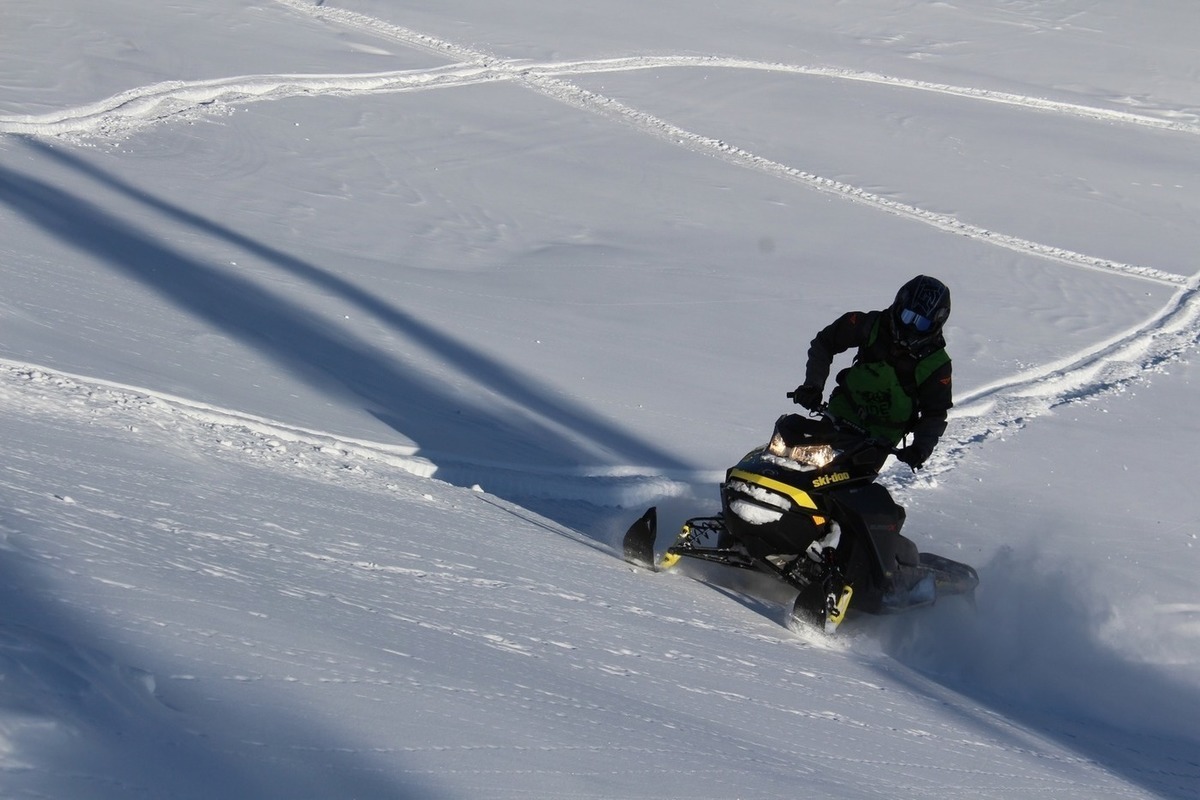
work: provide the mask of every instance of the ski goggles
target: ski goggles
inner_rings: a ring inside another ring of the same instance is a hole
[[[900,315],[900,320],[904,325],[913,327],[920,332],[928,332],[933,326],[933,321],[926,317],[921,315],[910,309],[904,309]]]

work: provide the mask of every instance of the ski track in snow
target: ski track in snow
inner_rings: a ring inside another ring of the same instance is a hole
[[[972,448],[1025,426],[1029,420],[1048,410],[1067,403],[1083,401],[1099,395],[1123,389],[1135,380],[1163,369],[1200,343],[1200,278],[1200,274],[1191,278],[1160,312],[1144,323],[1081,352],[1047,365],[971,391],[956,399],[949,429],[938,449],[919,475],[897,467],[892,474],[902,486],[930,485],[940,475],[953,469]]]
[[[350,75],[265,75],[187,82],[165,82],[126,91],[102,101],[50,114],[0,117],[0,134],[112,138],[155,123],[223,109],[257,100],[320,94],[356,94],[424,90],[505,81],[514,82],[569,105],[613,118],[666,141],[931,226],[1011,250],[1076,266],[1127,274],[1165,284],[1185,285],[1187,276],[1083,254],[991,230],[942,214],[886,198],[860,187],[827,178],[755,154],[724,141],[687,130],[609,97],[577,86],[561,77],[650,69],[697,67],[766,71],[872,83],[1063,114],[1080,118],[1200,135],[1200,124],[982,89],[946,85],[852,70],[764,62],[716,56],[644,56],[542,64],[504,59],[347,10],[293,0],[275,0],[294,11],[410,47],[425,50],[459,62],[433,69]]]
[[[417,454],[414,447],[366,441],[302,428],[149,390],[94,378],[79,376],[0,358],[0,401],[33,413],[81,415],[122,425],[135,432],[138,426],[175,427],[186,440],[252,455],[258,459],[273,458],[300,465],[305,461],[321,462],[325,471],[360,470],[356,463],[370,461],[421,477],[432,477],[437,467]]]
[[[0,358],[0,404],[31,413],[87,418],[136,433],[140,427],[156,427],[174,430],[179,440],[205,451],[230,453],[279,468],[319,474],[328,483],[348,479],[356,486],[371,486],[382,491],[392,490],[398,471],[423,478],[436,478],[441,470],[458,474],[479,473],[490,490],[503,489],[525,496],[585,501],[600,505],[638,505],[648,500],[685,493],[688,483],[714,480],[715,475],[682,472],[670,475],[643,468],[614,467],[551,471],[507,470],[495,465],[436,464],[420,455],[415,447],[369,441],[300,427],[151,390]],[[586,544],[596,544],[559,525],[553,531]],[[501,508],[515,514],[519,511],[506,505]]]
[[[712,56],[643,56],[540,64],[504,59],[351,11],[294,0],[274,0],[296,12],[450,59],[454,63],[430,69],[347,75],[258,75],[199,81],[164,82],[123,92],[107,99],[51,114],[0,116],[0,135],[53,136],[75,139],[118,138],[149,125],[220,112],[252,101],[311,95],[339,95],[415,91],[510,81],[582,110],[606,116],[662,140],[955,234],[1046,260],[1180,287],[1165,308],[1144,323],[1065,359],[969,392],[959,398],[944,445],[920,476],[896,475],[902,487],[926,485],[955,466],[969,449],[1023,425],[1038,414],[1059,405],[1113,391],[1183,355],[1200,341],[1200,272],[1191,277],[1079,253],[996,232],[767,159],[726,142],[696,133],[569,82],[571,76],[670,68],[738,69],[863,82],[1103,122],[1200,135],[1200,124],[983,89],[932,83],[866,72]],[[195,437],[210,436],[220,445],[302,464],[298,449],[331,470],[362,470],[364,462],[431,478],[439,468],[410,448],[340,437],[146,390],[0,359],[0,398],[27,402],[40,393],[43,407],[84,406],[93,414],[112,414],[115,408],[145,420],[167,416]],[[684,492],[687,484],[711,482],[712,474],[675,472],[632,466],[573,472],[504,474],[501,481],[558,498],[622,505]]]

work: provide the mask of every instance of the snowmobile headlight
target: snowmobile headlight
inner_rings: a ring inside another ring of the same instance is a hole
[[[782,437],[777,432],[772,438],[768,446],[768,452],[780,458],[795,462],[802,466],[817,468],[823,467],[830,463],[837,455],[837,451],[827,444],[800,445],[790,446],[786,445]]]

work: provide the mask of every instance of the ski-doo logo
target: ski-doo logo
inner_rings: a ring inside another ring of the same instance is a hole
[[[820,488],[830,484],[844,481],[850,479],[851,475],[847,472],[838,472],[818,477],[813,481],[812,488]]]

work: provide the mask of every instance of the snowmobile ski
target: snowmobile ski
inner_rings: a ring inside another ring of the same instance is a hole
[[[796,629],[800,626],[818,629],[832,636],[844,619],[853,595],[852,587],[844,584],[839,587],[835,585],[814,583],[800,592],[797,596],[792,609],[790,627]]]
[[[657,529],[657,508],[652,506],[636,521],[628,529],[623,539],[623,553],[626,561],[637,566],[656,571],[654,547]]]

